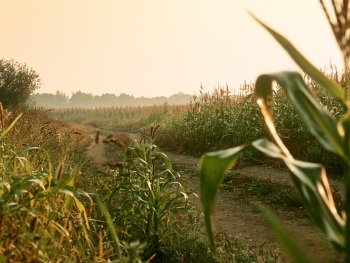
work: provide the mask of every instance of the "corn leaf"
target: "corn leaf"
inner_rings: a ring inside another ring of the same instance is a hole
[[[269,156],[275,158],[282,158],[284,157],[283,154],[278,146],[272,142],[266,139],[261,139],[254,141],[252,144],[255,148]]]
[[[119,260],[121,257],[120,243],[115,226],[108,210],[99,198],[97,196],[96,201],[100,209],[106,220],[107,224],[109,228],[109,231],[113,241],[113,245],[118,258]]]
[[[51,222],[50,226],[54,228],[56,230],[61,233],[61,235],[68,237],[69,237],[69,231],[67,229],[57,222],[53,220],[49,221]]]
[[[252,142],[253,146],[259,150],[263,150],[264,153],[271,157],[276,157],[282,159],[292,173],[292,179],[307,209],[316,222],[329,239],[330,239],[337,249],[345,251],[345,239],[344,237],[345,223],[344,219],[339,216],[335,207],[330,188],[325,172],[325,170],[321,165],[317,164],[299,161],[282,154],[277,145],[271,146],[273,143],[263,139]],[[269,147],[265,148],[267,144]]]
[[[200,196],[203,207],[206,227],[208,235],[211,245],[213,249],[215,248],[214,239],[214,211],[215,201],[220,182],[227,171],[232,167],[239,156],[240,152],[247,146],[243,145],[237,147],[221,151],[208,153],[203,155],[200,161]]]
[[[4,132],[3,130],[2,136],[5,136],[14,126],[21,117],[23,113],[22,113],[18,115],[11,123],[7,128]]]
[[[285,50],[291,57],[300,68],[314,80],[319,84],[331,94],[342,101],[345,106],[346,103],[346,95],[344,91],[340,86],[329,79],[325,76],[302,55],[287,39],[275,31],[260,20],[252,14],[250,13],[252,17],[270,33]]]
[[[45,189],[45,187],[42,181],[38,179],[34,178],[30,179],[28,181],[38,184],[44,191]]]
[[[270,115],[272,112],[273,103],[271,103],[273,94],[273,88],[272,83],[275,81],[282,87],[293,104],[301,115],[305,120],[311,132],[315,135],[325,148],[339,155],[346,161],[347,159],[346,154],[344,134],[340,134],[337,125],[335,118],[327,111],[324,108],[318,101],[314,94],[310,90],[299,73],[295,72],[278,72],[280,73],[262,75],[257,78],[255,92],[257,99],[261,99],[264,103]]]
[[[84,205],[76,198],[74,198],[74,203],[75,201],[76,206],[80,213],[82,213],[84,217],[87,229],[90,229],[89,224],[89,222],[86,210]]]
[[[263,208],[262,211],[265,217],[269,223],[273,231],[273,233],[288,256],[293,262],[298,263],[310,263],[315,262],[309,256],[305,250],[300,246],[297,243],[291,236],[289,232],[284,228],[277,218],[268,210]]]

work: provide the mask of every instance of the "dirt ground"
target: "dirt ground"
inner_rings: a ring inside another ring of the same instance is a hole
[[[223,183],[217,197],[215,218],[216,222],[216,230],[228,234],[247,246],[251,249],[280,251],[281,250],[272,233],[266,221],[257,206],[260,202],[258,197],[251,196],[248,189],[250,185],[235,185],[234,179],[225,183]],[[284,206],[278,207],[276,205],[269,208],[280,220],[290,233],[309,253],[317,262],[327,263],[332,262],[342,262],[341,256],[334,251],[331,245],[327,242],[319,229],[312,221],[302,207],[296,208],[292,208]],[[163,151],[169,158],[173,164],[175,171],[188,181],[190,189],[199,196],[199,164],[200,158]],[[291,184],[291,180],[287,169],[283,168],[279,168],[263,165],[249,165],[235,169],[234,172],[242,177],[256,178],[267,180],[272,183],[286,184]],[[103,154],[103,144],[91,145],[90,150],[94,151],[94,156],[101,156],[100,160],[95,160],[101,164],[107,161]],[[341,180],[331,179],[330,183],[332,190],[339,192],[343,191],[343,184]],[[139,135],[127,134],[132,139],[139,139]],[[101,136],[100,141],[106,137]]]
[[[257,207],[259,200],[255,197],[250,196],[246,187],[235,187],[235,182],[231,181],[222,185],[217,197],[215,218],[217,229],[237,238],[239,241],[253,249],[265,249],[280,250],[280,249],[272,234],[268,225],[263,216]],[[269,207],[272,211],[281,221],[295,239],[304,246],[317,262],[342,262],[340,255],[334,252],[331,246],[324,238],[318,227],[314,225],[303,209],[291,209],[284,207]],[[188,180],[189,180],[194,191],[199,194],[199,162],[200,158],[166,152],[166,153],[175,166],[175,170]],[[236,169],[234,173],[238,173],[242,176],[254,177],[280,183],[291,184],[288,170],[284,168],[273,168],[262,165],[255,165],[253,166],[246,166]],[[330,182],[332,189],[342,191],[342,181],[333,179]]]

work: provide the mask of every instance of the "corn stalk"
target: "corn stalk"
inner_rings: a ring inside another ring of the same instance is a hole
[[[252,146],[269,156],[283,160],[291,172],[291,177],[294,184],[311,215],[324,234],[332,243],[336,249],[345,255],[345,262],[350,262],[350,217],[345,215],[350,215],[350,153],[349,149],[350,141],[350,114],[347,110],[349,103],[347,96],[347,87],[341,87],[326,77],[305,58],[300,53],[287,39],[253,16],[257,22],[265,28],[288,53],[304,72],[328,92],[332,96],[338,99],[344,107],[344,112],[339,121],[326,110],[320,103],[316,95],[312,92],[298,72],[282,72],[261,75],[257,78],[255,86],[255,96],[267,127],[274,141],[274,143],[266,139],[260,139],[248,144],[222,151],[209,153],[202,156],[201,161],[201,199],[204,210],[207,231],[212,247],[215,248],[214,235],[214,222],[213,217],[216,194],[221,181],[227,170],[233,166],[240,153],[248,146]],[[345,190],[345,210],[338,214],[332,196],[324,167],[318,164],[300,161],[293,158],[276,131],[273,115],[273,86],[275,82],[282,88],[291,102],[304,119],[310,130],[317,138],[324,148],[340,156],[343,165]],[[308,262],[312,261],[305,251],[292,240],[271,213],[264,209],[265,216],[272,224],[277,237],[286,252],[294,262]],[[338,35],[349,30],[345,29],[335,32],[339,44],[344,56],[344,62],[348,62],[348,40]],[[341,16],[346,17],[337,21],[342,24],[347,17],[347,1],[343,1]],[[335,7],[335,1],[331,2]],[[340,17],[338,12],[335,16]]]

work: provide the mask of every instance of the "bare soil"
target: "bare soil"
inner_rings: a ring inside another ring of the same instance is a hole
[[[236,238],[242,243],[248,246],[252,249],[262,249],[279,250],[280,248],[273,235],[266,221],[257,206],[260,202],[258,198],[250,195],[249,190],[249,185],[235,184],[234,180],[223,183],[217,197],[215,218],[217,230],[222,231],[227,234]],[[316,262],[342,262],[341,256],[333,250],[331,244],[327,242],[317,226],[312,221],[302,207],[298,208],[292,208],[285,206],[278,207],[274,206],[268,206],[272,211],[280,220],[294,238],[305,247],[312,257],[316,259]],[[292,184],[288,170],[285,168],[276,168],[263,165],[250,165],[236,169],[233,171],[241,177],[257,178],[267,180],[272,183],[285,184]],[[190,182],[195,192],[199,194],[199,164],[200,158],[196,157],[166,152],[167,155],[173,163],[176,171],[178,172]],[[330,185],[334,192],[343,191],[343,182],[339,179],[330,179]]]
[[[291,207],[283,205],[276,205],[263,203],[259,197],[251,195],[249,189],[250,188],[249,181],[255,178],[265,180],[273,184],[292,185],[289,173],[287,169],[264,165],[247,165],[235,169],[233,172],[241,178],[249,178],[248,183],[235,182],[234,178],[223,183],[217,197],[215,218],[217,230],[237,239],[241,243],[245,245],[250,249],[260,250],[280,251],[281,249],[275,239],[265,219],[257,205],[262,204],[270,209],[280,220],[297,242],[302,245],[317,262],[343,262],[341,255],[337,254],[318,228],[310,218],[305,210],[301,207]],[[200,158],[186,155],[178,154],[167,151],[163,151],[169,158],[172,162],[175,170],[185,179],[189,182],[189,186],[193,192],[199,196],[199,188],[200,184],[199,171],[199,164]],[[107,161],[102,144],[93,144],[90,147],[90,151],[94,152],[93,156],[100,158],[95,161],[101,164]],[[333,192],[338,193],[343,193],[343,181],[339,178],[329,180]],[[131,139],[139,139],[140,136],[135,134],[126,134]],[[106,137],[101,136],[100,141]],[[200,206],[199,199],[197,204]]]

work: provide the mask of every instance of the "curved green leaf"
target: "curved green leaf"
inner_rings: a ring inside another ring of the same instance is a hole
[[[208,153],[202,156],[200,163],[200,196],[203,207],[206,227],[208,235],[211,245],[213,249],[215,248],[214,239],[214,211],[215,201],[220,182],[225,174],[234,164],[238,157],[240,153],[247,145],[243,145],[237,147],[215,152]]]
[[[340,217],[336,210],[328,181],[326,175],[325,170],[321,165],[317,164],[299,161],[281,154],[279,147],[268,141],[263,139],[252,142],[252,145],[256,148],[262,151],[269,156],[282,159],[292,173],[292,179],[307,209],[322,230],[326,235],[339,250],[345,250],[345,239],[344,235],[345,231],[345,223],[344,219]]]
[[[115,225],[108,210],[102,201],[97,197],[96,196],[96,201],[99,207],[101,212],[104,216],[105,217],[109,232],[113,241],[113,243],[112,244],[115,250],[118,259],[121,259],[121,256],[120,241],[118,237]]]
[[[307,209],[311,214],[314,219],[326,235],[336,247],[337,249],[345,251],[345,222],[343,218],[339,216],[334,203],[324,167],[318,164],[311,163],[294,160],[285,160],[285,163],[293,174],[292,179],[302,198]]]
[[[304,57],[287,39],[275,31],[260,20],[251,13],[249,14],[270,33],[285,50],[291,57],[300,68],[314,80],[319,84],[331,94],[342,101],[345,106],[346,103],[346,95],[344,91],[340,86],[329,79],[323,74],[306,59]]]
[[[255,148],[269,156],[275,158],[282,158],[284,157],[279,147],[272,142],[268,140],[263,138],[255,141],[252,144]]]
[[[261,99],[264,103],[269,113],[272,114],[273,102],[272,104],[273,88],[272,83],[275,81],[282,87],[293,104],[301,115],[305,120],[311,131],[323,145],[327,149],[337,154],[343,158],[343,160],[347,160],[346,154],[344,134],[341,133],[338,129],[337,123],[334,117],[327,111],[324,108],[318,101],[314,94],[310,90],[304,81],[301,75],[297,72],[281,72],[273,74],[267,74],[259,76],[256,82],[255,92],[257,99]]]
[[[277,240],[278,240],[284,250],[288,256],[293,262],[300,263],[310,263],[314,262],[309,256],[303,248],[297,244],[297,243],[291,236],[289,232],[285,229],[277,218],[268,210],[263,208],[262,211],[263,212],[265,217],[269,223]]]

